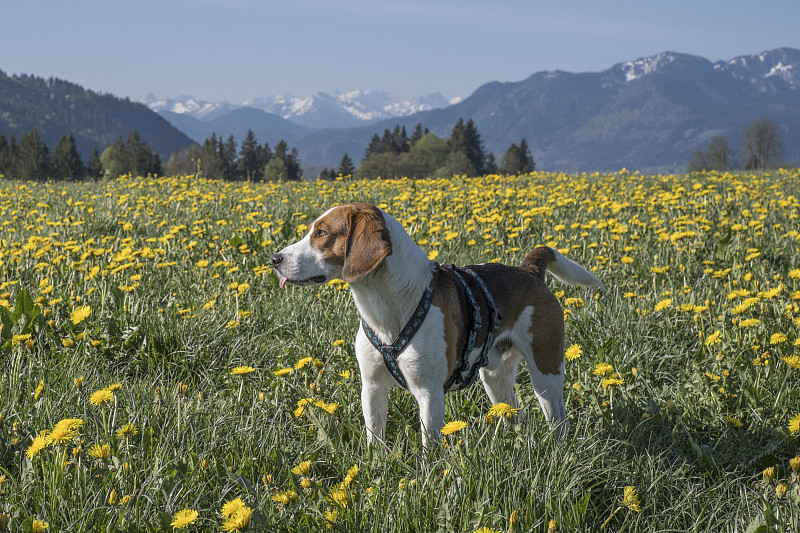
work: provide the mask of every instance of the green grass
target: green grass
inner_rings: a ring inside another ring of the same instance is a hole
[[[90,184],[0,182],[0,316],[3,320],[0,386],[0,530],[33,531],[35,519],[49,523],[48,531],[170,531],[175,512],[189,507],[200,515],[188,530],[220,531],[222,504],[240,497],[253,511],[249,531],[480,531],[547,531],[552,519],[557,531],[789,531],[800,528],[800,478],[788,462],[798,454],[798,436],[788,425],[800,412],[800,370],[788,364],[798,352],[800,281],[797,219],[800,214],[799,174],[651,176],[624,173],[606,176],[534,175],[466,180],[240,184],[178,179],[130,179]],[[594,272],[608,288],[600,294],[547,281],[567,309],[567,345],[580,344],[584,355],[566,363],[567,410],[572,426],[565,439],[554,438],[544,422],[523,367],[516,388],[529,415],[524,423],[486,422],[489,402],[479,385],[447,396],[447,420],[463,420],[468,426],[426,453],[422,447],[415,401],[399,389],[391,393],[386,445],[367,448],[360,406],[360,381],[352,345],[359,318],[343,285],[280,290],[268,266],[270,254],[301,236],[299,229],[330,205],[354,199],[380,204],[400,219],[426,251],[438,251],[437,261],[464,264],[494,260],[516,265],[537,243],[554,245]],[[84,421],[76,436],[25,457],[35,437],[67,417]],[[110,404],[92,405],[91,393],[120,383]],[[307,397],[335,407],[333,414],[311,404],[299,418],[294,410]],[[70,320],[73,309],[89,305],[92,314],[76,325]],[[97,460],[88,451],[95,445],[110,444],[110,457]],[[641,510],[623,500],[625,487],[635,487]],[[139,431],[128,440],[116,433],[128,421]],[[593,374],[597,363],[610,363],[615,371],[603,377]],[[301,461],[312,461],[306,476],[291,472]],[[624,383],[603,388],[601,380],[616,374]],[[232,376],[231,368],[253,366],[253,373]],[[762,473],[775,466],[773,479]]]

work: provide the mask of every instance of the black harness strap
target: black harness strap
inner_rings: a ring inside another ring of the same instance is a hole
[[[454,272],[463,287],[472,316],[470,320],[470,333],[467,344],[463,352],[461,365],[453,371],[444,385],[445,392],[457,384],[460,389],[466,388],[475,381],[479,369],[487,364],[489,351],[492,345],[495,332],[500,326],[500,318],[491,294],[483,279],[469,267],[456,267],[452,265],[438,265],[438,268],[448,268]],[[373,330],[362,317],[361,324],[367,338],[382,356],[385,366],[397,382],[404,388],[408,388],[407,382],[398,365],[398,358],[408,345],[421,326],[431,306],[436,277],[424,293],[415,311],[394,342],[390,345],[382,344]],[[481,309],[469,285],[462,274],[465,274],[475,280],[484,296],[489,311],[489,326],[480,356],[470,368],[469,357],[474,349],[477,336],[482,328]]]
[[[361,321],[362,327],[369,341],[381,354],[388,370],[398,383],[404,388],[408,388],[407,383],[397,363],[398,357],[405,349],[421,326],[430,308],[434,290],[434,283],[432,282],[423,295],[416,309],[396,340],[390,345],[382,344],[373,330],[362,317]]]
[[[488,361],[488,353],[491,348],[496,330],[500,327],[498,313],[491,294],[483,279],[469,267],[457,267],[449,265],[463,286],[468,302],[473,314],[470,325],[470,333],[467,344],[462,354],[462,364],[454,370],[444,385],[445,392],[449,391],[454,385],[459,385],[459,389],[465,388],[474,383],[479,369],[486,365]],[[482,327],[480,308],[470,287],[462,275],[462,272],[476,281],[487,303],[489,315],[489,325],[484,343],[479,357],[470,368],[469,357],[474,349],[477,336]]]

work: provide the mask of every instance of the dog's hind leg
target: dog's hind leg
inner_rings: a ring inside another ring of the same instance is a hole
[[[533,388],[548,424],[562,434],[569,428],[569,423],[567,419],[563,393],[563,385],[564,377],[562,364],[558,373],[552,374],[543,374],[536,366],[533,357],[527,358],[527,367]]]
[[[493,369],[491,365],[480,369],[480,375],[483,386],[492,404],[505,403],[514,408],[519,408],[519,403],[514,388],[518,365],[521,357],[518,351],[514,349],[507,350],[501,354],[494,352],[498,348],[493,348],[490,358],[497,357],[501,362]],[[518,418],[521,422],[525,417],[524,409],[518,412]],[[495,345],[501,347],[502,342]]]

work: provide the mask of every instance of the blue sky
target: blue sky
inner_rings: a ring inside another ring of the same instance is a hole
[[[299,97],[338,90],[376,89],[410,97],[439,91],[447,97],[466,96],[488,81],[517,81],[541,70],[601,71],[618,62],[670,51],[701,55],[715,62],[784,46],[800,48],[800,4],[797,0],[723,1],[714,0],[626,1],[508,0],[392,0],[188,0],[86,1],[5,0],[0,10],[0,71],[66,79],[94,90],[136,99],[150,92],[162,97],[186,94],[203,100],[239,102],[244,99],[287,92]]]

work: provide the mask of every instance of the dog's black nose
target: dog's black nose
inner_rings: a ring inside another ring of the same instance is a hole
[[[283,260],[283,256],[279,253],[277,253],[272,256],[271,260],[273,265],[278,266]]]

